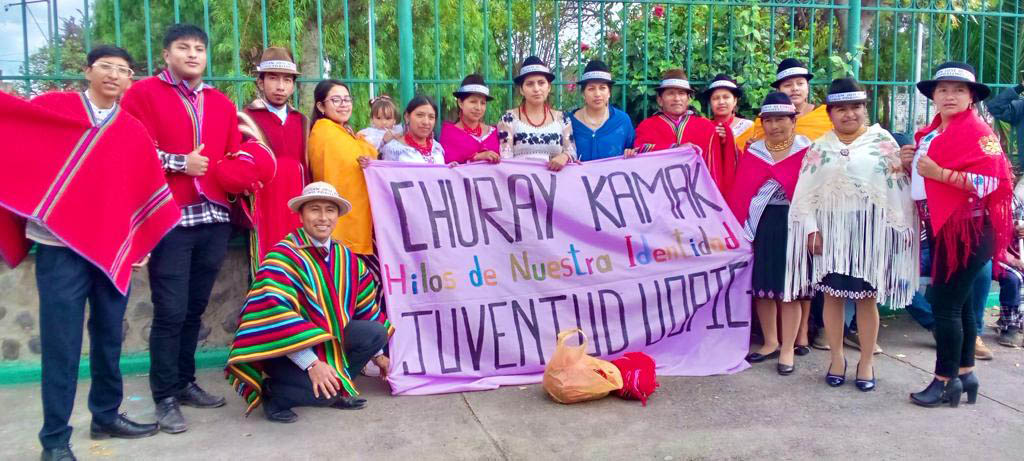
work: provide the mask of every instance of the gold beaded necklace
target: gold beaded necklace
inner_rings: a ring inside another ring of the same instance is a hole
[[[795,136],[792,136],[788,139],[780,143],[776,144],[772,144],[765,140],[765,148],[774,153],[775,152],[788,152],[791,148],[795,140]]]

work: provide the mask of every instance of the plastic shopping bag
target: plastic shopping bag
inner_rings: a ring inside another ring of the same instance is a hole
[[[621,388],[624,383],[617,367],[609,362],[586,355],[586,336],[578,329],[569,329],[559,333],[555,352],[546,366],[543,378],[543,386],[553,400],[565,404],[573,403],[602,398],[611,392]],[[584,338],[577,347],[564,344],[568,338],[578,334]]]

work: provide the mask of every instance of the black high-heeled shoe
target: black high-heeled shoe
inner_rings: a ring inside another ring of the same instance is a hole
[[[936,378],[932,381],[926,389],[920,392],[911,394],[910,398],[912,402],[918,405],[926,407],[935,407],[947,403],[954,408],[958,407],[963,391],[963,384],[959,377],[955,377],[944,383]]]
[[[827,372],[825,378],[827,384],[832,387],[838,387],[845,383],[845,377],[848,363],[844,357],[844,372],[840,375],[836,375],[831,373],[831,364]]]
[[[874,390],[877,382],[873,367],[871,368],[872,374],[872,378],[868,380],[857,378],[855,380],[855,384],[858,390],[864,392],[868,392]],[[859,374],[859,362],[856,368],[857,368],[857,374]]]
[[[963,390],[967,395],[967,404],[975,404],[977,400],[978,389],[980,384],[976,375],[972,371],[958,376],[962,383]]]

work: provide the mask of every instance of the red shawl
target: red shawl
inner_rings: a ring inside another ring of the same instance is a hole
[[[981,206],[985,208],[991,220],[995,241],[995,262],[1001,262],[1006,257],[1002,250],[1010,244],[1012,237],[1012,178],[1008,163],[997,138],[991,129],[971,108],[951,118],[944,132],[932,140],[927,155],[941,167],[956,171],[978,174],[999,181],[995,190],[981,200]],[[971,219],[973,212],[979,207],[974,202],[974,194],[932,179],[924,178],[931,225],[936,245],[944,245],[951,269],[959,268],[967,262],[968,254],[980,232],[977,220]],[[914,136],[917,142],[940,125],[942,117],[937,114],[931,124],[918,131]]]
[[[808,146],[772,165],[748,151],[740,158],[735,177],[744,179],[736,182],[731,190],[726,195],[727,201],[735,216],[740,223],[745,223],[748,217],[750,204],[763,184],[770,179],[774,179],[782,185],[785,194],[788,199],[792,199],[799,175],[803,160],[810,146]]]
[[[730,190],[735,173],[737,158],[734,138],[728,135],[724,143],[716,131],[712,121],[693,114],[686,115],[684,120],[677,127],[668,116],[660,112],[641,122],[636,129],[635,146],[640,153],[668,149],[687,143],[691,143],[697,146],[711,176],[723,194]]]
[[[4,151],[4,168],[0,169],[0,182],[6,186],[0,190],[0,214],[7,214],[0,221],[0,250],[16,249],[15,254],[4,254],[10,264],[18,264],[29,244],[24,235],[25,218],[39,221],[67,246],[103,270],[122,293],[127,293],[131,277],[131,264],[143,259],[180,220],[180,210],[173,200],[152,142],[143,125],[118,107],[103,126],[94,127],[91,122],[88,102],[80,92],[46,93],[30,103],[0,92],[0,137],[7,142]]]

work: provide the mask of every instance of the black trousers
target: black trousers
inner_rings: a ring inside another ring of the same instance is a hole
[[[231,228],[228,222],[187,227],[178,226],[165,236],[153,251],[148,265],[154,310],[150,336],[150,384],[154,400],[158,401],[175,395],[195,379],[195,354],[201,322],[201,316],[205,312],[214,283],[225,256]]]
[[[264,404],[269,412],[274,412],[304,406],[322,407],[331,405],[341,397],[340,392],[334,399],[322,395],[318,398],[314,396],[312,382],[307,372],[302,370],[285,356],[263,361],[264,371],[269,377],[266,382],[267,393]],[[347,370],[351,378],[355,379],[373,356],[384,347],[387,341],[387,332],[383,325],[375,321],[353,320],[345,328],[345,352],[349,365]]]
[[[937,350],[936,356],[935,374],[944,377],[955,377],[961,367],[974,367],[975,344],[977,335],[976,314],[970,302],[973,297],[973,283],[979,272],[993,256],[994,247],[992,227],[987,218],[974,218],[983,221],[976,223],[982,227],[982,232],[974,238],[969,256],[965,264],[958,268],[951,268],[948,255],[945,248],[941,245],[932,244],[933,264],[937,265],[935,272],[936,276],[926,293],[926,298],[931,304],[935,320],[934,332]]]
[[[39,244],[36,253],[36,277],[39,291],[40,311],[39,315],[41,348],[43,423],[39,438],[43,448],[55,448],[67,446],[73,429],[68,424],[74,404],[82,345],[86,301],[89,305],[88,326],[90,343],[89,360],[92,380],[87,402],[94,421],[100,424],[110,424],[116,419],[123,395],[122,380],[119,365],[123,335],[123,321],[128,298],[120,293],[104,272],[69,248]]]

